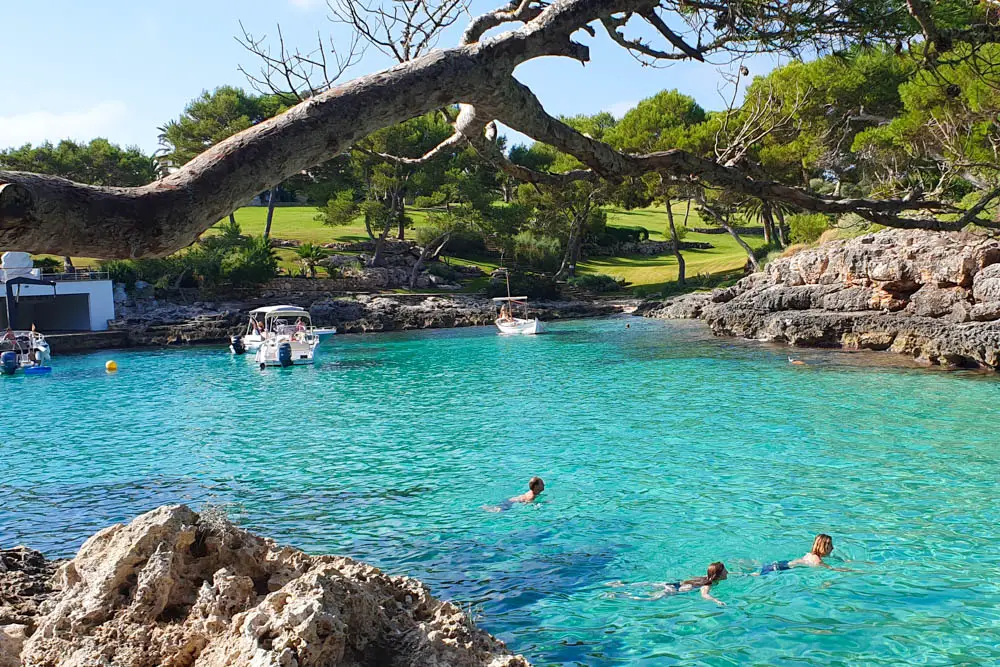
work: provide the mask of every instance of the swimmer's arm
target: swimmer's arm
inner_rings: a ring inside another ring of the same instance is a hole
[[[712,601],[721,606],[726,606],[726,604],[718,599],[711,595],[711,587],[707,585],[702,586],[700,591],[703,598],[707,600]]]

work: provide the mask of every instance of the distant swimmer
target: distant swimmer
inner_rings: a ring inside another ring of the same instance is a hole
[[[789,363],[790,363],[794,365],[808,365],[804,361],[797,359],[793,359],[793,358],[789,356],[788,359]]]
[[[831,554],[834,549],[831,535],[819,534],[815,537],[811,551],[800,558],[788,561],[778,561],[764,565],[760,573],[762,575],[788,570],[795,567],[823,567],[840,571],[849,571],[839,568],[833,568],[822,560]]]
[[[544,490],[545,486],[543,481],[540,477],[534,476],[529,481],[529,491],[526,493],[509,499],[509,503],[529,503],[534,501]]]
[[[721,606],[726,604],[711,595],[711,587],[717,583],[726,579],[729,575],[723,562],[713,562],[708,567],[706,576],[664,584],[664,594],[671,594],[684,593],[699,589],[702,598],[712,601]]]

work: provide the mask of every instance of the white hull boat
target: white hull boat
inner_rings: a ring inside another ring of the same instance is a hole
[[[524,335],[530,335],[542,333],[545,331],[543,323],[536,318],[532,319],[514,318],[506,318],[502,319],[497,319],[495,323],[501,334]]]
[[[316,348],[323,342],[337,333],[335,328],[318,329],[312,326],[310,314],[307,310],[291,305],[282,305],[259,308],[250,312],[250,317],[244,334],[231,337],[230,351],[235,355],[253,354],[256,362],[263,368],[269,366],[286,366],[312,363]],[[283,352],[282,343],[287,344],[287,350]]]
[[[269,367],[286,367],[313,364],[315,355],[315,351],[321,342],[318,337],[305,335],[303,331],[298,334],[274,336],[263,342],[258,348],[255,354],[255,362],[263,369]]]

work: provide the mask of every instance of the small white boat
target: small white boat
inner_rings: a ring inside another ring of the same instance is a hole
[[[321,343],[323,339],[311,322],[310,314],[306,310],[281,305],[280,310],[272,310],[265,314],[263,339],[257,347],[255,354],[255,362],[263,369],[267,367],[286,367],[313,363],[316,349]]]
[[[529,318],[527,311],[527,297],[523,296],[494,297],[493,302],[500,304],[499,313],[495,323],[501,334],[512,334],[531,335],[545,332],[543,323],[536,318]],[[522,304],[524,317],[517,317],[514,312],[514,304]]]
[[[48,364],[51,360],[50,346],[45,340],[43,335],[34,331],[14,331],[9,329],[0,336],[0,374],[13,375],[21,370],[30,375],[50,373],[51,369]]]
[[[290,319],[304,318],[305,322],[310,322],[309,329],[318,339],[320,344],[338,331],[334,328],[317,329],[311,326],[311,322],[308,312],[298,306],[288,305],[278,305],[259,308],[250,312],[250,316],[244,333],[231,337],[230,350],[233,354],[256,353],[263,343],[271,337],[279,328],[287,327]]]

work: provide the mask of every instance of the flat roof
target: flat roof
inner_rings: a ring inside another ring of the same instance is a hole
[[[252,314],[268,314],[278,312],[299,313],[304,312],[308,314],[303,308],[291,305],[278,305],[274,306],[268,306],[255,309],[249,312]]]

